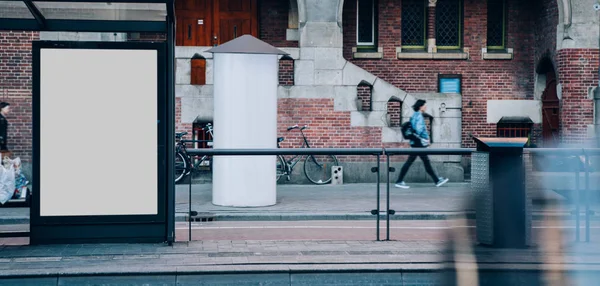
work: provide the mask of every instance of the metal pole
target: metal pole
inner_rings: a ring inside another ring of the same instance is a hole
[[[380,241],[380,156],[378,153],[377,158],[377,202],[376,200],[377,205],[376,209],[377,211],[377,215],[376,213],[377,219],[377,224],[376,229],[377,241]]]
[[[590,242],[590,212],[589,199],[590,201],[589,194],[589,158],[587,154],[585,156],[585,167],[584,165],[585,171],[585,208],[586,230],[586,242]]]
[[[386,153],[386,172],[387,176],[386,187],[386,234],[386,240],[389,241],[390,239],[390,165],[389,163],[390,159],[390,155]]]
[[[166,113],[167,117],[167,138],[166,142],[167,146],[165,156],[167,168],[167,205],[166,209],[167,213],[167,241],[170,246],[175,240],[175,184],[174,180],[175,160],[174,156],[175,154],[175,90],[174,60],[175,54],[175,28],[174,1],[169,1],[167,4],[168,15],[167,20],[167,70],[167,109]]]
[[[580,240],[580,180],[579,167],[577,163],[575,172],[576,176],[576,241],[579,242]]]
[[[188,234],[189,236],[188,241],[192,241],[191,224],[192,208],[191,210],[192,194],[192,181],[193,173],[194,169],[192,167],[192,171],[190,172],[189,181],[189,185],[188,183],[189,188],[188,193]]]

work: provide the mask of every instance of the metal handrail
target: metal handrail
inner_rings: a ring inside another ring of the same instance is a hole
[[[470,155],[475,149],[466,148],[444,149],[414,148],[392,148],[388,149],[384,148],[292,148],[260,149],[238,149],[187,149],[188,155],[205,156],[263,156],[286,155],[349,155],[376,156],[377,162],[377,166],[371,169],[377,175],[377,208],[371,212],[376,216],[376,232],[377,240],[380,241],[380,216],[381,212],[380,207],[380,173],[381,175],[380,160],[381,156],[387,156],[387,167],[385,171],[387,175],[386,184],[386,195],[387,199],[386,218],[386,240],[390,241],[390,215],[394,215],[395,211],[390,209],[390,177],[389,156],[394,155],[427,154],[430,155]],[[189,195],[188,208],[191,216],[191,179],[189,185]],[[191,242],[191,217],[188,221],[188,233],[189,239]]]
[[[420,154],[427,155],[469,155],[477,150],[473,148],[384,148],[384,154],[387,155],[422,155]]]
[[[209,142],[213,142],[213,140],[181,140],[181,142],[186,143],[200,143]]]
[[[187,152],[191,155],[227,156],[259,156],[282,155],[374,155],[383,155],[383,148],[287,148],[265,149],[216,149],[187,149]]]
[[[594,155],[600,155],[600,148],[524,148],[524,152],[528,152],[533,154],[546,155],[555,155],[572,156]]]

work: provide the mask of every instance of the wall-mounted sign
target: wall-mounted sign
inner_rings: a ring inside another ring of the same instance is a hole
[[[198,21],[198,25],[203,25],[204,22],[203,19],[198,19],[197,23]]]
[[[438,92],[443,93],[456,93],[460,94],[461,92],[461,76],[459,75],[439,75],[438,82]]]

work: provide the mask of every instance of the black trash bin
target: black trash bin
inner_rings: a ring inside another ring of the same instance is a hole
[[[525,182],[526,178],[523,156],[523,150],[528,138],[474,138],[477,143],[477,151],[473,153],[472,164],[472,185],[476,200],[476,225],[477,241],[481,244],[501,248],[525,248],[531,245],[531,203],[527,191]]]

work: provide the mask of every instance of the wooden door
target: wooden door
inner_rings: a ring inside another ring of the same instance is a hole
[[[557,94],[557,84],[554,72],[548,72],[546,81],[547,81],[546,87],[542,95],[542,124],[543,146],[546,148],[550,148],[557,147],[559,143],[559,126],[560,120],[559,113],[560,103]]]
[[[257,0],[215,0],[215,22],[214,45],[220,45],[240,36],[248,34],[258,37],[257,8]]]
[[[211,46],[214,20],[213,19],[213,0],[180,0],[175,1],[176,9],[176,46]]]

